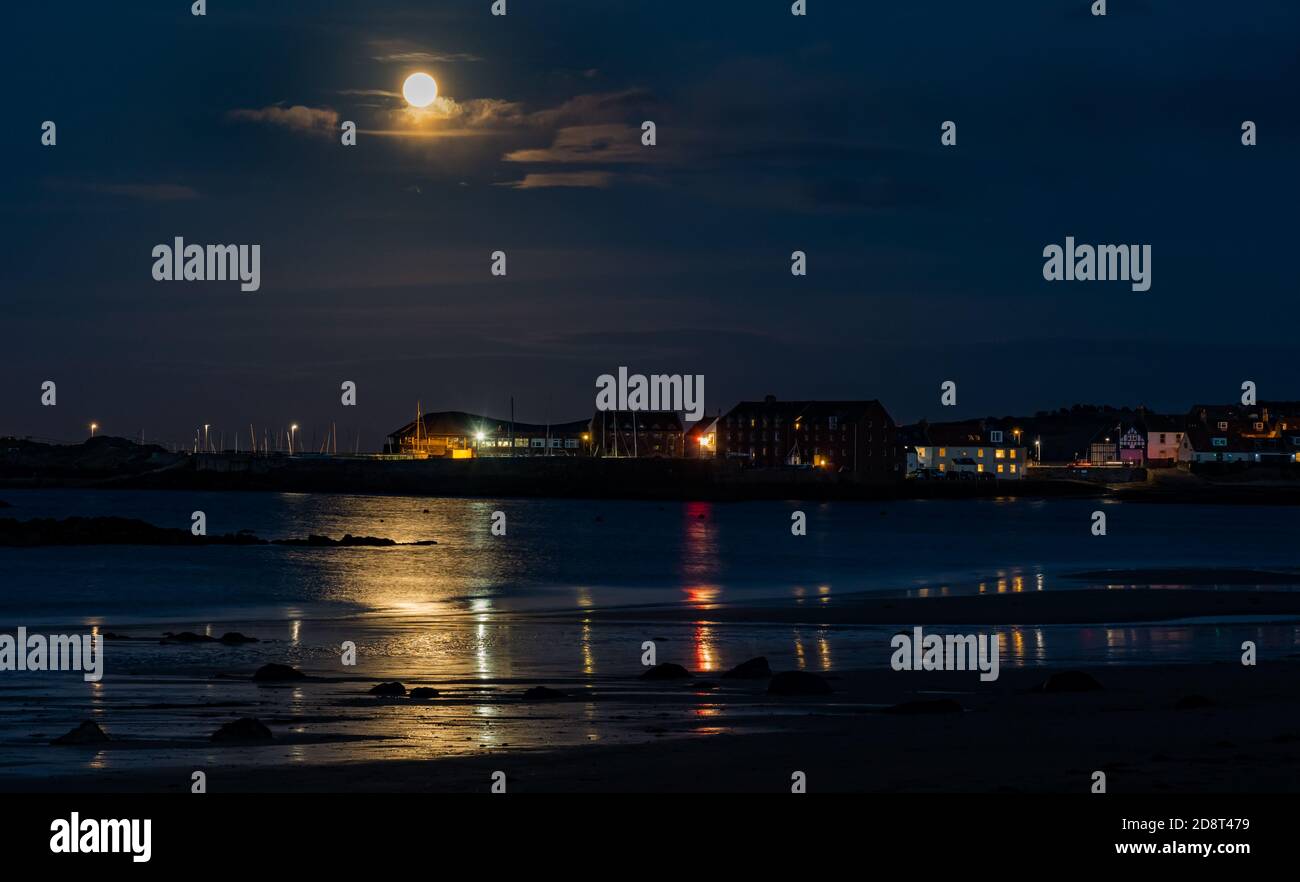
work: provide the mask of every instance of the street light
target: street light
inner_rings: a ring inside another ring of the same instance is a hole
[[[96,431],[98,427],[98,423],[92,422],[89,427],[90,429],[90,437],[93,438]]]
[[[293,455],[294,450],[293,446],[294,434],[299,428],[297,424],[292,424],[290,428],[289,445],[289,454]]]

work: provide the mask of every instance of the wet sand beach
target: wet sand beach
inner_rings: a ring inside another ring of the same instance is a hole
[[[0,788],[10,790],[186,792],[192,767],[206,770],[210,792],[274,791],[488,792],[493,771],[505,771],[510,792],[789,792],[792,772],[806,772],[809,792],[1089,792],[1093,771],[1106,772],[1108,792],[1292,792],[1300,788],[1300,702],[1295,689],[1300,660],[1271,660],[1252,668],[1232,663],[1156,668],[1131,667],[1094,670],[1100,691],[1055,694],[1033,691],[1051,672],[1040,670],[1008,671],[994,684],[980,684],[973,673],[844,672],[831,677],[832,696],[781,698],[767,696],[761,682],[719,695],[684,686],[675,687],[684,699],[655,702],[658,733],[643,743],[491,750],[471,756],[260,768],[238,765],[235,750],[212,753],[197,764],[126,773],[110,771],[42,778],[38,783],[0,774]],[[700,710],[712,705],[745,706],[752,717],[743,734],[717,725]],[[897,703],[943,699],[955,700],[962,710],[943,713],[887,713]],[[614,699],[588,703],[595,716],[626,714],[630,703]]]

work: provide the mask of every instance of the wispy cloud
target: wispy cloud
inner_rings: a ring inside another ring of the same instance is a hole
[[[228,117],[232,120],[263,123],[311,134],[331,134],[338,125],[339,117],[337,111],[326,107],[315,108],[302,105],[285,106],[278,104],[256,109],[237,109],[229,112]]]
[[[614,175],[607,171],[580,171],[576,172],[554,172],[528,173],[522,180],[502,183],[497,185],[521,190],[564,187],[571,188],[585,188],[608,189],[613,182]]]
[[[190,186],[169,184],[103,184],[101,185],[90,185],[88,189],[95,192],[141,200],[161,202],[187,200],[199,198],[199,192]]]
[[[482,61],[479,57],[469,53],[436,51],[405,40],[391,39],[378,39],[370,42],[374,60],[382,63],[405,64],[431,64],[473,62]]]
[[[503,157],[504,161],[522,163],[577,163],[590,164],[639,163],[651,161],[657,154],[641,145],[641,129],[616,123],[595,125],[566,127],[558,130],[550,147],[535,149],[522,149],[509,152]]]

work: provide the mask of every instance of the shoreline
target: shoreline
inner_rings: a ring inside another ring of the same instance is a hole
[[[1049,694],[1033,691],[1049,672],[1007,670],[997,682],[981,686],[972,673],[903,673],[884,670],[843,672],[832,676],[833,696],[769,701],[775,731],[728,732],[726,724],[711,726],[685,705],[661,713],[663,733],[642,743],[531,750],[489,750],[465,756],[261,767],[221,761],[221,748],[202,749],[193,763],[139,772],[98,771],[30,778],[0,772],[0,792],[188,792],[192,767],[206,769],[210,792],[488,792],[493,771],[505,771],[512,792],[789,792],[791,772],[805,771],[810,792],[1088,792],[1094,770],[1106,771],[1109,792],[1294,792],[1300,789],[1300,702],[1290,685],[1300,673],[1300,661],[1281,660],[1248,667],[1232,663],[1091,670],[1103,687],[1095,692]],[[888,705],[942,696],[958,701],[960,712],[895,714],[880,712]],[[596,714],[617,712],[617,702],[590,705]],[[52,748],[91,756],[94,748]]]
[[[670,607],[652,605],[583,611],[579,614],[596,621],[692,622],[761,624],[860,625],[981,625],[986,626],[1083,625],[1150,623],[1187,619],[1250,616],[1270,618],[1300,616],[1300,591],[1216,591],[1187,588],[1169,589],[1136,587],[1120,589],[1068,589],[1055,591],[925,597],[905,597],[864,594],[835,596],[829,603],[796,604],[786,600],[761,604]],[[565,621],[576,613],[532,613]]]

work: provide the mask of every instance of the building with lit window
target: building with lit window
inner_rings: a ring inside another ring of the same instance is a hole
[[[685,443],[685,455],[689,458],[709,459],[715,457],[717,452],[717,432],[719,417],[706,417],[690,425],[686,432]]]
[[[525,423],[455,411],[423,414],[388,436],[386,452],[424,457],[443,457],[455,459],[500,456],[569,456],[590,455],[592,441],[589,421],[546,424]]]
[[[1147,434],[1146,454],[1148,467],[1168,467],[1176,464],[1186,425],[1186,420],[1184,416],[1148,414],[1143,419]]]
[[[1225,405],[1195,405],[1186,418],[1186,428],[1178,453],[1178,461],[1185,463],[1242,463],[1252,465],[1288,465],[1300,462],[1300,402],[1261,402],[1251,406]]]
[[[922,424],[910,428],[912,435],[911,453],[908,459],[910,475],[914,477],[932,477],[1007,480],[1024,479],[1028,459],[1025,435],[1019,428],[987,420],[973,420],[961,422]]]
[[[894,422],[879,401],[780,401],[768,395],[764,400],[741,402],[718,419],[716,426],[716,456],[739,461],[756,468],[812,467],[850,476],[857,480],[884,481],[902,478],[903,461]]]

